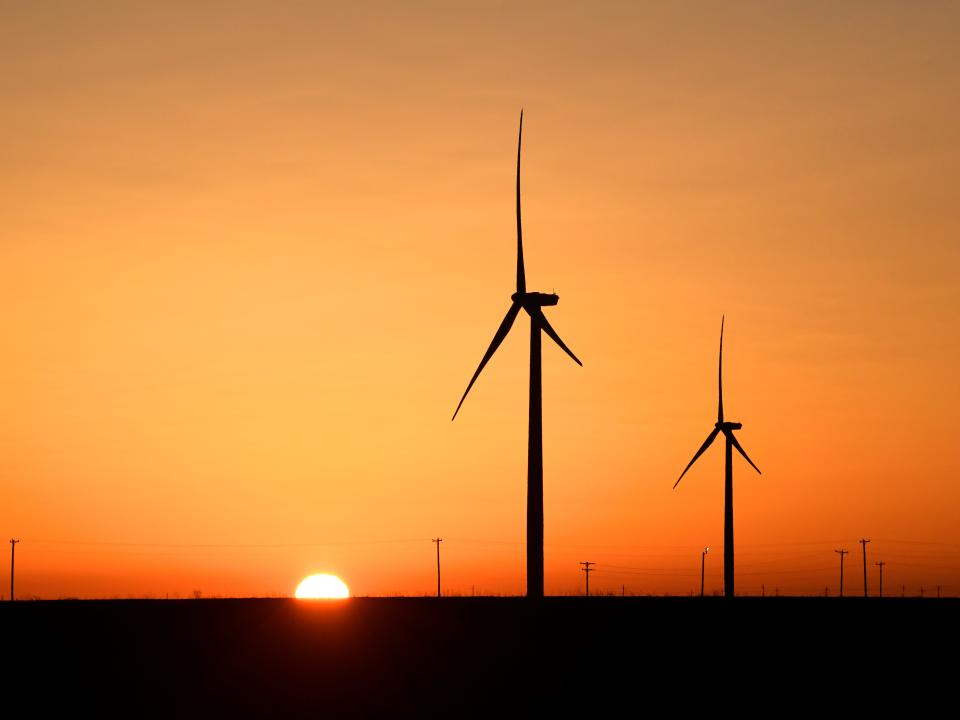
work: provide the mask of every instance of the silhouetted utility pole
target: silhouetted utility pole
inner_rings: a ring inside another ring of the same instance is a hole
[[[590,566],[597,564],[594,562],[588,561],[585,561],[578,563],[583,566],[581,570],[585,572],[585,578],[586,582],[585,593],[588,598],[589,596],[589,575],[592,571]]]
[[[879,597],[883,598],[882,597],[883,583],[883,568],[886,563],[884,561],[880,561],[875,563],[879,568],[880,575],[879,576]]]
[[[839,549],[834,551],[840,555],[840,586],[839,597],[843,598],[843,574],[844,556],[850,552],[845,549]]]
[[[859,541],[862,546],[863,564],[864,593],[864,597],[868,597],[867,573],[866,550],[866,544],[871,541],[868,539],[862,539]]]
[[[10,539],[11,549],[11,578],[10,582],[11,592],[10,602],[14,601],[15,597],[14,588],[14,582],[15,574],[14,576],[15,554],[15,545],[21,541],[17,539]]]
[[[700,596],[703,597],[704,595],[704,585],[705,563],[705,556],[709,551],[709,547],[705,547],[702,552],[701,575],[701,591]]]
[[[829,588],[826,586],[825,585],[824,597],[828,597],[829,595]]]
[[[432,539],[432,542],[436,544],[437,562],[437,598],[441,597],[441,585],[440,562],[440,544],[443,539],[439,537]]]

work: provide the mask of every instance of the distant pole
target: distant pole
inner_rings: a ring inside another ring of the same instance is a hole
[[[882,593],[883,587],[883,568],[886,563],[884,561],[880,561],[875,563],[879,568],[879,597],[883,597]]]
[[[622,590],[621,597],[625,597],[625,584],[622,584]]]
[[[440,544],[443,539],[439,537],[432,539],[432,542],[436,544],[437,564],[437,598],[441,597],[441,583],[440,560]]]
[[[922,585],[920,588],[920,597],[923,598],[924,596],[924,589]]]
[[[859,541],[862,546],[863,564],[864,597],[868,597],[867,573],[866,548],[866,544],[871,541],[868,539],[862,539]]]
[[[762,584],[761,587],[761,597],[765,597],[765,584]]]
[[[701,563],[701,589],[700,596],[704,598],[704,586],[705,564],[705,556],[709,551],[710,547],[705,547],[702,552]]]
[[[14,588],[14,582],[15,574],[14,576],[15,556],[15,545],[21,541],[17,539],[10,539],[11,549],[11,576],[10,585],[11,589],[10,598],[11,603],[15,599]]]
[[[840,555],[840,584],[839,597],[843,598],[843,574],[844,556],[850,552],[845,549],[839,549],[834,551]]]
[[[825,586],[824,597],[828,597],[829,595],[829,590],[828,586]]]
[[[584,561],[579,563],[582,567],[582,571],[585,572],[585,583],[586,581],[585,592],[586,596],[589,597],[589,575],[592,571],[590,566],[597,563],[589,561]]]

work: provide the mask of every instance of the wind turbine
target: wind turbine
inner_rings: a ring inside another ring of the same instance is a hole
[[[719,393],[717,421],[714,428],[681,474],[674,486],[675,489],[682,478],[698,458],[706,451],[721,432],[725,435],[726,442],[725,465],[724,551],[724,595],[729,598],[734,597],[734,547],[733,524],[733,485],[732,448],[736,449],[759,474],[761,472],[748,456],[733,434],[735,430],[742,429],[742,423],[724,421],[722,382],[722,359],[724,318],[722,318],[721,328],[718,379],[718,389]]]
[[[541,381],[541,330],[560,346],[579,366],[583,364],[564,343],[545,317],[542,307],[557,305],[559,297],[554,293],[527,292],[523,257],[520,189],[520,159],[523,114],[521,110],[518,143],[516,193],[517,245],[516,291],[511,296],[511,305],[466,389],[451,420],[455,419],[467,395],[483,369],[509,332],[521,308],[530,316],[530,371],[529,404],[527,516],[527,597],[542,599],[544,592],[543,526],[542,398]]]

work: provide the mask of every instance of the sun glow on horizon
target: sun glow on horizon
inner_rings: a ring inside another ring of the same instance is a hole
[[[327,574],[313,574],[301,581],[295,592],[295,598],[300,599],[341,599],[350,597],[349,589],[345,583],[335,575]]]

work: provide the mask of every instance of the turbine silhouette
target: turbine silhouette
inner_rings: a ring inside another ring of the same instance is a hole
[[[526,287],[523,253],[520,190],[520,162],[523,114],[521,110],[518,140],[516,197],[517,239],[517,263],[516,292],[511,295],[512,303],[458,404],[452,418],[455,419],[467,395],[483,369],[509,332],[521,308],[527,312],[531,321],[528,456],[527,530],[527,597],[542,598],[544,593],[543,528],[542,398],[541,383],[541,330],[560,346],[579,366],[583,364],[564,343],[545,317],[541,307],[557,305],[559,297],[554,293],[527,292]]]
[[[676,488],[682,478],[698,458],[706,451],[722,431],[726,440],[725,465],[724,551],[724,595],[729,598],[734,597],[734,546],[733,523],[733,487],[732,448],[736,449],[758,473],[762,474],[738,442],[733,433],[742,428],[742,423],[725,421],[723,411],[722,366],[723,334],[724,319],[722,316],[720,343],[718,378],[718,416],[714,428],[681,474],[673,487]]]

